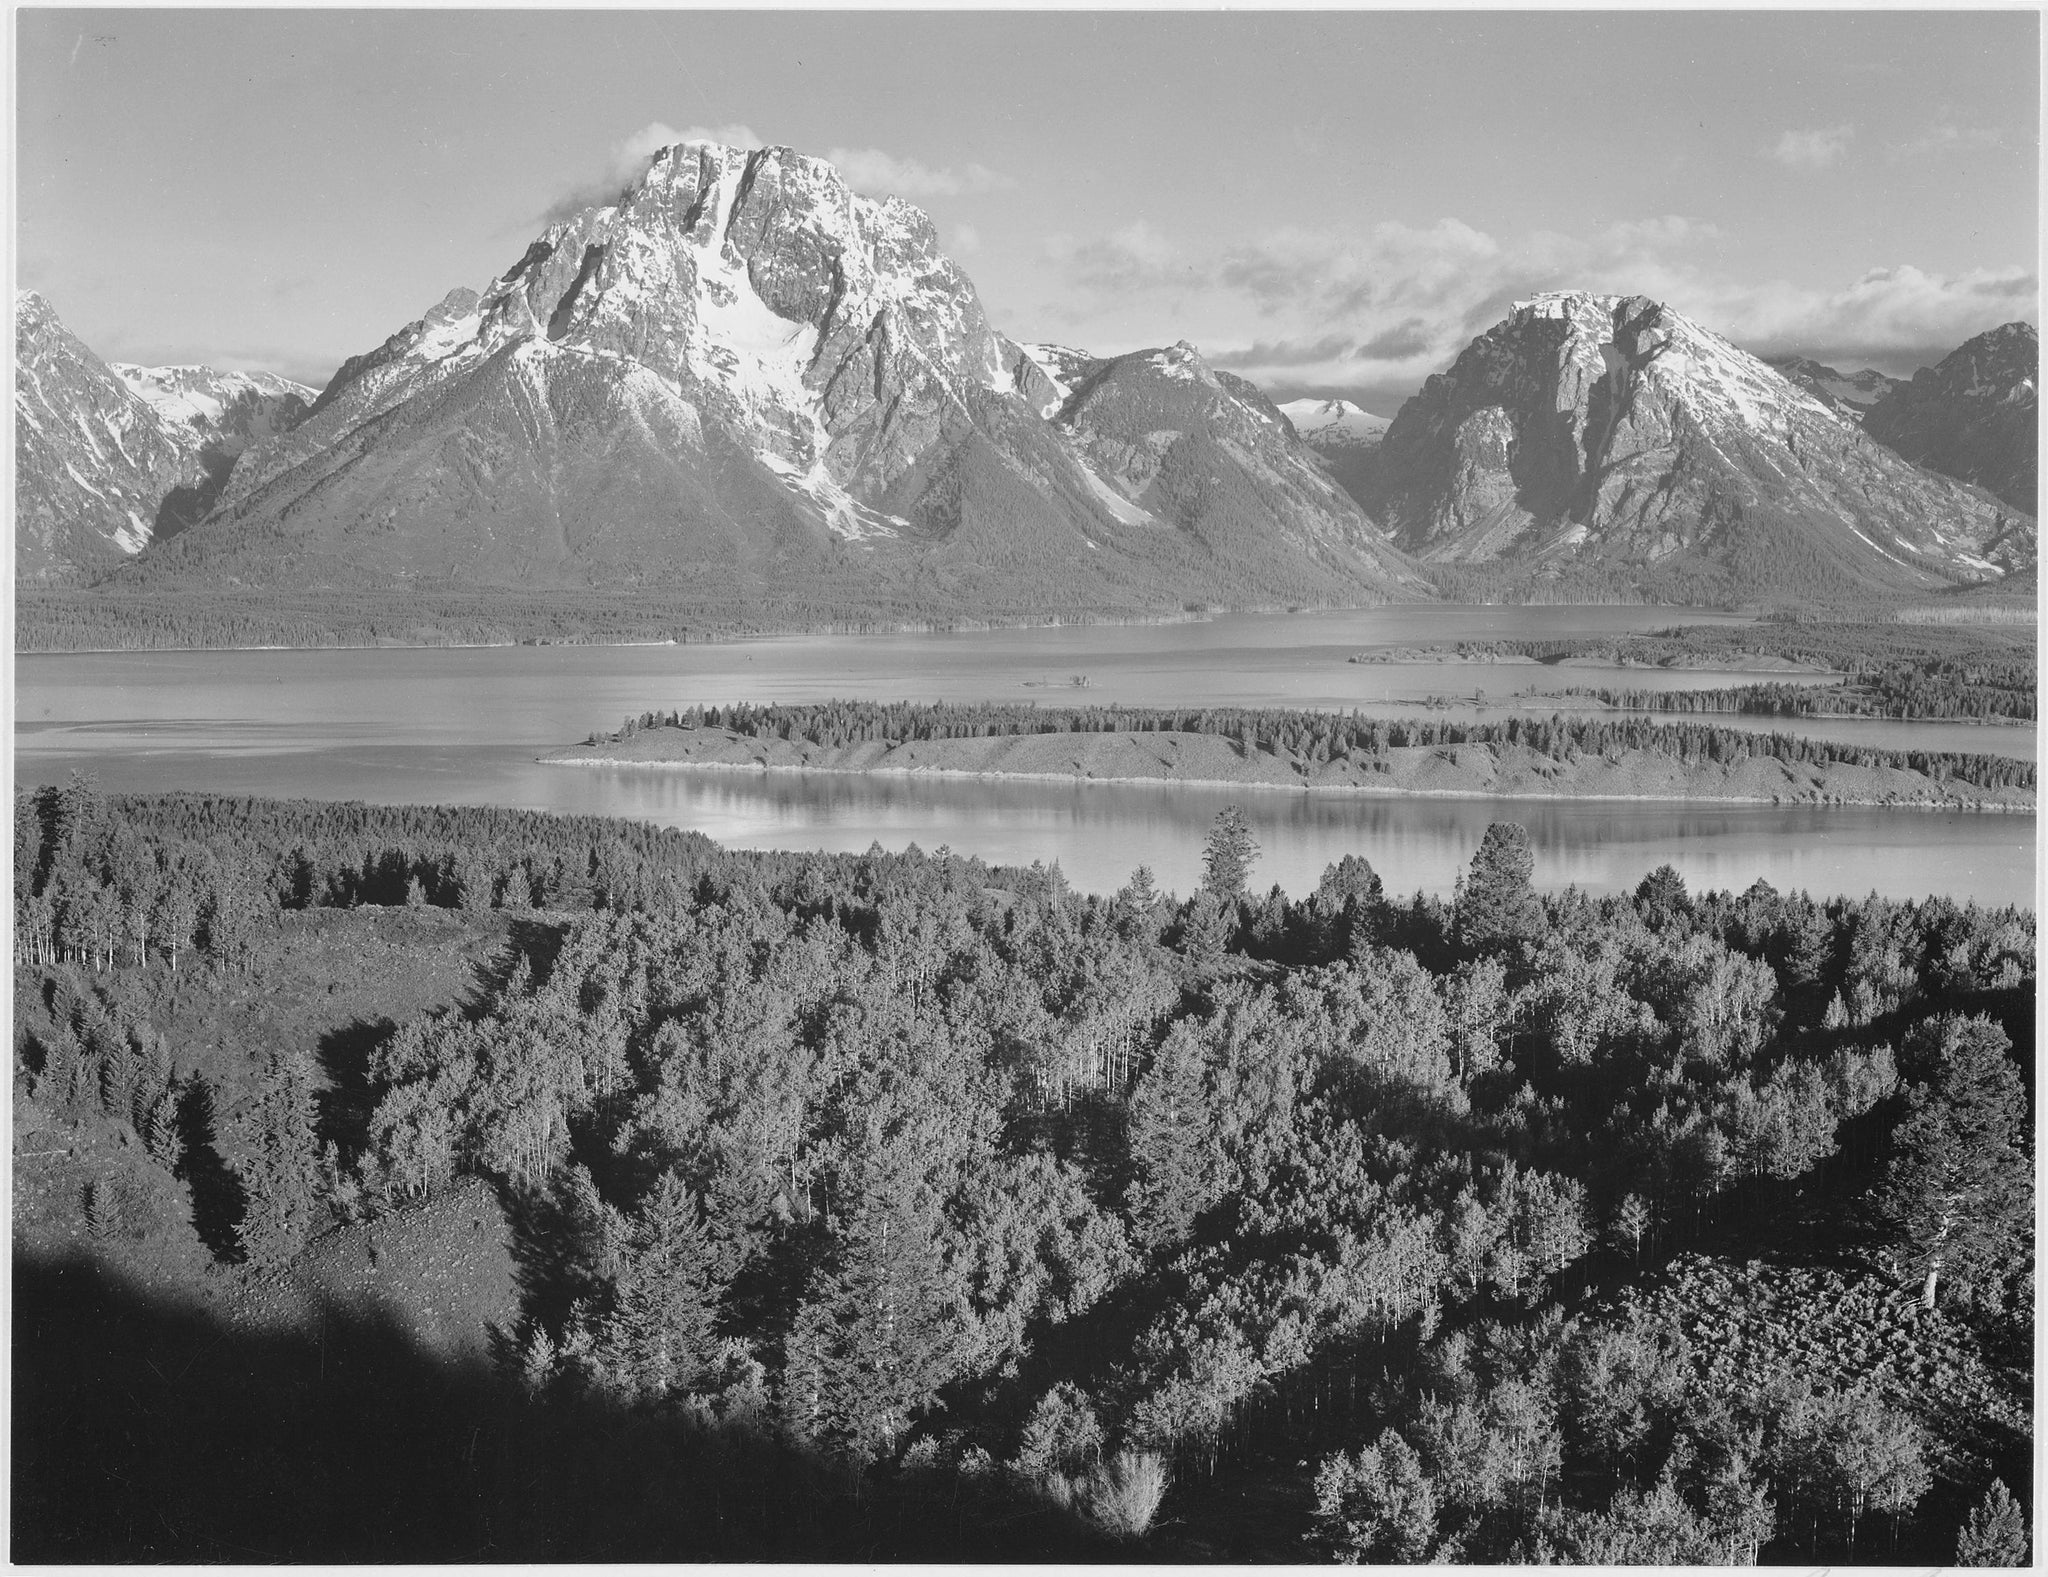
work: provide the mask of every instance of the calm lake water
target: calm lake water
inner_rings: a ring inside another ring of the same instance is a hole
[[[1934,812],[1363,798],[1286,792],[543,767],[533,757],[644,710],[701,703],[850,698],[1319,707],[1410,717],[1427,697],[1462,696],[1457,712],[1503,715],[1523,685],[1701,686],[1743,682],[1755,675],[1348,662],[1366,646],[1658,628],[1681,622],[1733,622],[1725,615],[1647,608],[1427,609],[1313,615],[1235,615],[1200,623],[868,637],[792,637],[689,647],[585,647],[19,656],[16,669],[16,781],[34,785],[87,767],[111,790],[198,789],[395,803],[482,803],[632,817],[696,828],[731,846],[848,849],[950,846],[1000,863],[1058,859],[1077,886],[1110,891],[1142,862],[1177,891],[1194,885],[1203,833],[1222,804],[1243,804],[1265,850],[1255,878],[1304,892],[1341,853],[1365,854],[1395,892],[1448,891],[1492,819],[1522,820],[1537,845],[1539,883],[1612,891],[1668,860],[1696,887],[1744,887],[1760,876],[1783,888],[2032,903],[2034,822],[2026,817]],[[2035,754],[2032,730],[1837,721],[1800,730],[1883,746]]]

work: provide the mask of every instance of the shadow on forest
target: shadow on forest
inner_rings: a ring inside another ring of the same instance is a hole
[[[317,1059],[328,1084],[318,1095],[317,1136],[322,1143],[333,1143],[344,1156],[358,1155],[368,1143],[370,1119],[376,1102],[368,1071],[372,1055],[398,1031],[397,1023],[387,1016],[371,1020],[359,1017],[345,1027],[331,1031],[319,1038]]]
[[[198,1561],[855,1560],[1099,1560],[1114,1549],[1053,1508],[1021,1506],[992,1483],[944,1472],[870,1480],[857,1495],[843,1468],[746,1424],[709,1424],[573,1398],[536,1399],[480,1362],[452,1363],[424,1356],[381,1312],[330,1305],[308,1329],[264,1332],[231,1329],[205,1311],[156,1298],[85,1256],[41,1261],[15,1259],[12,1559],[24,1562]]]
[[[192,1222],[197,1236],[217,1261],[236,1264],[242,1257],[238,1230],[246,1214],[247,1202],[244,1186],[220,1156],[215,1144],[215,1103],[211,1089],[202,1078],[194,1077],[186,1083],[176,1102],[181,1155],[176,1173],[188,1183],[192,1202]]]

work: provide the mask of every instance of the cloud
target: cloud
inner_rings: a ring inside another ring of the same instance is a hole
[[[1183,286],[1205,282],[1207,271],[1141,218],[1104,236],[1082,242],[1064,234],[1048,237],[1043,246],[1045,255],[1072,285],[1101,296],[1126,296],[1167,286]]]
[[[968,256],[979,252],[982,247],[982,241],[978,231],[973,225],[959,224],[952,227],[950,233],[950,249],[955,255]]]
[[[1380,362],[1402,362],[1421,354],[1431,348],[1433,339],[1427,326],[1422,319],[1414,318],[1378,334],[1360,344],[1353,353],[1356,360]]]
[[[710,142],[747,150],[763,149],[768,143],[747,125],[736,123],[713,127],[694,125],[678,131],[660,122],[652,122],[613,147],[614,167],[624,169],[629,177],[637,175],[654,154],[663,148],[689,142]]]
[[[749,150],[767,145],[749,126],[737,123],[713,127],[695,125],[679,130],[656,120],[611,145],[603,172],[584,179],[550,203],[537,222],[551,225],[568,219],[588,208],[612,202],[645,172],[655,153],[664,148],[687,142],[712,142]]]
[[[1855,133],[1853,125],[1846,124],[1833,127],[1785,131],[1774,146],[1767,150],[1767,155],[1788,168],[1805,171],[1818,171],[1832,166],[1844,156]]]
[[[1282,377],[1303,368],[1323,368],[1355,359],[1358,348],[1354,339],[1340,335],[1325,335],[1309,340],[1292,339],[1262,340],[1234,350],[1215,351],[1208,356],[1213,363],[1232,370],[1259,369],[1269,376]]]
[[[1716,329],[1761,354],[1796,351],[1836,365],[1873,363],[1900,375],[1930,364],[1970,337],[2002,322],[2035,317],[2039,286],[2037,273],[2020,265],[1940,276],[1907,264],[1870,270],[1849,285],[1830,291],[1802,290],[1779,284],[1730,298]]]
[[[1043,248],[1052,292],[1027,333],[1110,352],[1189,337],[1216,363],[1284,395],[1344,393],[1405,393],[1445,366],[1522,300],[1546,290],[1576,289],[1657,299],[1745,348],[1762,353],[1796,351],[1841,365],[1907,373],[1996,323],[2033,315],[2037,276],[2022,266],[1941,276],[1910,265],[1875,269],[1831,288],[1736,279],[1719,264],[1727,239],[1713,224],[1685,215],[1649,215],[1612,222],[1578,235],[1543,230],[1512,239],[1489,234],[1451,216],[1427,225],[1283,227],[1216,254],[1190,253],[1142,221],[1094,238],[1052,237]]]
[[[832,148],[824,155],[827,162],[836,166],[849,185],[868,196],[918,198],[979,194],[1014,187],[1015,181],[980,164],[970,163],[957,169],[929,167],[913,159],[899,158],[874,148]]]
[[[1941,122],[1932,126],[1920,136],[1892,145],[1888,151],[1893,159],[1908,159],[1992,148],[2004,144],[2004,134],[1996,128],[1964,126],[1949,122]]]

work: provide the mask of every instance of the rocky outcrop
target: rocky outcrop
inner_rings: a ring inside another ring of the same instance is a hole
[[[1305,538],[1281,539],[1252,560],[1224,563],[1123,500],[1048,417],[1068,400],[1059,378],[991,327],[969,279],[941,250],[929,218],[903,202],[857,196],[830,165],[781,148],[747,151],[694,142],[665,150],[621,197],[551,227],[482,292],[458,291],[377,349],[346,363],[299,427],[243,457],[215,517],[154,557],[152,579],[198,574],[272,585],[654,586],[708,597],[831,608],[908,602],[995,613],[1082,606],[1134,611],[1204,601],[1371,600],[1396,588],[1374,560],[1355,556],[1337,573]],[[1356,529],[1356,512],[1343,500],[1334,533]]]
[[[2033,520],[1973,490],[1909,465],[1762,362],[1649,298],[1559,293],[1524,302],[1404,405],[1382,441],[1369,506],[1401,547],[1437,564],[1501,566],[1527,575],[1590,562],[1637,593],[1699,597],[1831,598],[1989,582],[2033,567]]]
[[[1914,463],[1983,488],[2014,508],[2038,515],[2037,427],[2038,335],[2032,324],[2014,321],[1969,340],[1932,369],[1921,368],[1910,382],[1898,385],[1867,414],[1864,430]]]
[[[15,557],[17,581],[24,586],[71,584],[92,579],[138,553],[172,523],[165,500],[204,479],[196,453],[165,428],[157,413],[64,326],[48,302],[33,291],[16,296]]]

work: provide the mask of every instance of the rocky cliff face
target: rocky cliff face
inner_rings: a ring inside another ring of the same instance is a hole
[[[170,522],[162,516],[167,497],[203,479],[197,455],[166,430],[157,413],[64,326],[48,302],[33,291],[16,295],[15,556],[17,580],[25,586],[66,584],[90,579],[138,553]]]
[[[1764,362],[1838,416],[1860,423],[1871,408],[1903,381],[1867,368],[1853,374],[1846,374],[1813,359],[1794,355],[1763,357]]]
[[[1932,369],[1921,369],[1910,382],[1897,385],[1867,414],[1865,430],[1914,463],[1981,487],[2015,508],[2038,514],[2037,429],[2038,334],[2032,324],[2012,322],[1971,339]]]
[[[665,150],[622,197],[550,228],[482,292],[458,291],[375,350],[346,363],[298,427],[243,457],[214,519],[164,549],[155,574],[224,573],[268,584],[640,585],[737,597],[877,600],[879,587],[989,612],[1080,603],[1132,608],[1285,594],[1325,573],[1313,553],[1283,541],[1250,584],[1228,584],[1192,542],[1171,542],[1101,480],[1047,415],[1067,398],[1047,368],[991,327],[973,288],[916,208],[857,196],[830,166],[780,147],[750,152],[699,142]],[[1317,596],[1350,601],[1388,589],[1373,581],[1323,581]]]
[[[1561,293],[1522,303],[1404,406],[1382,441],[1370,503],[1400,546],[1435,563],[1501,566],[1524,576],[1594,562],[1620,587],[1693,596],[1841,596],[1993,580],[2034,563],[2033,521],[1973,491],[1909,465],[1765,364],[1652,300]]]

